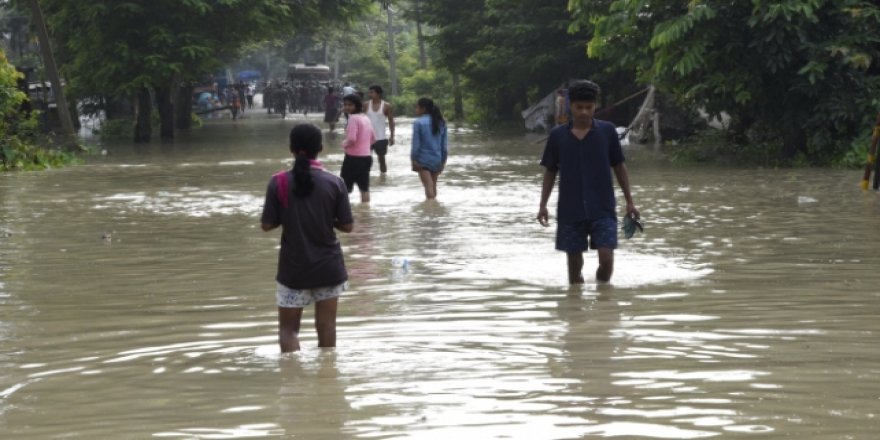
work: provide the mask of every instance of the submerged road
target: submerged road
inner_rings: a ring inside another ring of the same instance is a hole
[[[626,149],[634,195],[646,222],[646,232],[620,244],[613,285],[597,286],[592,280],[596,254],[586,255],[587,286],[568,288],[563,255],[553,250],[553,230],[535,223],[541,171],[539,138],[462,126],[450,132],[450,161],[440,181],[439,203],[427,203],[408,159],[411,120],[399,119],[398,145],[391,148],[387,177],[373,171],[372,204],[354,202],[355,232],[342,238],[352,288],[341,298],[337,350],[319,352],[307,312],[302,336],[304,351],[286,358],[278,355],[273,280],[279,235],[259,231],[258,220],[266,183],[273,172],[291,165],[285,135],[300,119],[255,116],[241,121],[213,120],[170,143],[102,145],[110,152],[76,168],[0,175],[0,430],[5,438],[453,438],[563,439],[591,437],[634,438],[873,438],[880,423],[880,349],[878,343],[880,242],[877,194],[860,192],[850,172],[817,169],[753,170],[675,166],[637,148]],[[326,138],[324,164],[336,173],[341,165],[341,135]],[[410,261],[407,270],[391,265],[395,257]]]

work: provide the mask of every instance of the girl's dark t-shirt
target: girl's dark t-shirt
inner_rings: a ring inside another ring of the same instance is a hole
[[[288,171],[287,207],[282,206],[278,193],[277,179],[272,178],[268,185],[261,220],[263,224],[282,226],[281,245],[276,280],[290,289],[307,289],[339,285],[348,279],[341,247],[333,228],[334,221],[340,224],[352,224],[353,220],[347,189],[342,179],[322,169],[312,168],[311,172],[315,188],[309,196],[302,198],[295,196],[293,192],[294,181],[292,173]]]

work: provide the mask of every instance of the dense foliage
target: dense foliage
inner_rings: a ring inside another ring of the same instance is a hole
[[[394,19],[393,34],[399,94],[390,97],[400,113],[409,112],[418,96],[431,96],[450,115],[455,102],[463,101],[469,120],[519,122],[519,112],[570,78],[591,78],[602,85],[605,106],[652,83],[660,90],[663,104],[730,118],[725,135],[733,149],[693,150],[685,154],[698,158],[721,155],[758,157],[762,163],[856,164],[865,151],[867,135],[880,103],[880,5],[870,0],[443,0],[222,0],[113,0],[42,0],[72,97],[103,103],[115,100],[157,102],[164,136],[173,92],[179,85],[191,84],[243,58],[242,69],[254,68],[255,61],[282,77],[288,62],[338,60],[342,76],[362,87],[380,83],[390,95],[388,6]],[[154,110],[146,106],[137,112],[148,120]]]
[[[359,11],[357,1],[326,1],[228,0],[220,2],[204,0],[170,1],[141,0],[137,1],[87,0],[72,2],[61,0],[43,0],[54,35],[65,43],[63,51],[67,53],[65,70],[72,79],[73,92],[82,97],[103,93],[131,94],[143,86],[160,85],[173,80],[197,79],[212,72],[237,55],[239,49],[246,43],[314,26],[330,17],[339,17]]]
[[[171,95],[178,85],[202,79],[238,56],[240,49],[252,42],[292,33],[298,29],[311,29],[323,23],[349,18],[360,13],[369,4],[369,0],[226,0],[222,1],[200,0],[125,0],[85,0],[74,2],[63,0],[41,0],[54,40],[61,43],[57,49],[64,76],[69,79],[71,93],[77,98],[120,99],[140,94],[140,102],[150,101],[151,90],[157,101],[162,118],[163,136],[173,135],[173,128],[167,126],[174,120],[168,114],[172,101]],[[148,119],[151,109],[146,106],[139,109]]]
[[[880,8],[873,0],[761,0],[739,1],[713,0],[571,0],[569,6],[574,18],[573,30],[590,36],[589,55],[594,58],[608,60],[621,69],[637,72],[641,81],[655,84],[659,89],[696,108],[702,108],[715,116],[725,112],[731,116],[733,139],[741,144],[762,144],[784,159],[802,158],[810,163],[826,163],[852,149],[852,140],[863,137],[880,106]]]
[[[572,19],[566,12],[567,0],[451,0],[439,2],[423,2],[422,17],[437,30],[428,40],[437,48],[439,63],[451,71],[460,73],[466,78],[469,91],[475,97],[482,120],[519,120],[518,111],[523,109],[564,82],[573,78],[591,78],[603,85],[605,102],[612,102],[634,91],[633,75],[623,71],[611,72],[608,61],[589,59],[585,56],[584,47],[588,40],[587,36],[567,32]]]
[[[8,61],[4,52],[0,49],[0,170],[21,170],[40,169],[58,165],[75,160],[72,155],[57,150],[45,149],[37,147],[38,120],[36,112],[28,113],[21,111],[22,104],[27,99],[26,95],[17,88],[17,83],[21,76]]]
[[[395,105],[397,114],[414,114],[415,102],[421,97],[426,96],[435,100],[447,117],[452,117],[453,99],[453,86],[450,72],[436,61],[436,54],[429,46],[425,67],[420,64],[418,36],[415,23],[409,19],[405,8],[413,5],[401,2],[393,15],[393,37],[395,41],[396,63],[399,91],[397,96],[391,95],[390,74],[390,60],[388,42],[387,11],[379,8],[364,16],[350,27],[331,34],[330,38],[333,45],[340,47],[341,68],[344,72],[343,77],[364,91],[372,84],[383,86],[387,99]]]

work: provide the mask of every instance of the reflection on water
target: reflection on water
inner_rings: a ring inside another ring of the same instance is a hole
[[[0,429],[10,438],[265,438],[472,438],[559,439],[597,437],[682,439],[739,435],[763,438],[872,438],[877,426],[880,375],[876,333],[880,198],[858,191],[850,173],[825,170],[741,170],[668,167],[646,152],[628,151],[635,196],[645,218],[646,233],[620,243],[613,285],[566,286],[565,257],[553,250],[553,228],[542,228],[533,220],[538,197],[540,148],[532,138],[467,128],[451,132],[451,161],[440,181],[439,201],[426,203],[417,177],[409,171],[407,120],[397,132],[400,144],[391,148],[388,175],[373,178],[372,203],[354,205],[356,231],[342,238],[352,285],[341,301],[337,350],[318,351],[308,310],[302,337],[305,350],[289,357],[277,354],[273,279],[279,234],[263,234],[256,226],[269,175],[290,164],[284,139],[293,121],[259,118],[235,122],[215,121],[171,144],[140,146],[108,145],[109,154],[81,167],[0,177]],[[340,136],[327,139],[323,163],[337,173],[341,164]],[[595,253],[587,256],[584,274],[595,272]]]

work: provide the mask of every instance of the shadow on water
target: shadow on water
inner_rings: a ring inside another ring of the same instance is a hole
[[[876,346],[878,217],[880,206],[876,194],[858,192],[849,173],[830,170],[750,170],[671,167],[636,149],[627,150],[635,195],[646,221],[646,233],[620,243],[613,285],[565,286],[565,257],[553,250],[553,231],[534,222],[540,182],[540,146],[526,136],[461,129],[452,131],[450,161],[440,180],[439,202],[425,202],[421,184],[408,167],[409,122],[401,119],[386,177],[373,176],[371,204],[354,203],[355,232],[340,236],[351,280],[340,306],[337,350],[318,351],[309,309],[303,321],[303,352],[286,358],[277,354],[273,279],[280,235],[258,230],[258,219],[269,175],[291,164],[285,136],[296,120],[254,117],[241,121],[208,121],[203,129],[169,144],[107,145],[110,154],[81,167],[0,177],[0,429],[11,438],[85,437],[243,438],[247,437],[376,438],[690,438],[739,435],[762,438],[870,438],[876,429],[879,350]],[[337,174],[343,157],[338,137],[326,137],[322,162]],[[595,253],[587,253],[585,272],[589,279],[596,266]]]

